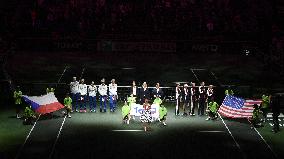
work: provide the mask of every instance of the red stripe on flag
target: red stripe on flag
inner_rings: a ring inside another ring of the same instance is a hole
[[[37,109],[35,110],[37,113],[44,114],[50,113],[61,109],[65,107],[61,104],[62,103],[57,102],[53,103],[44,105],[42,105]]]

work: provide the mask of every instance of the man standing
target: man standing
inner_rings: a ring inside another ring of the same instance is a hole
[[[102,112],[102,104],[104,104],[104,112],[106,112],[106,106],[107,92],[107,85],[105,84],[105,80],[104,77],[101,81],[101,85],[99,86],[98,91],[100,95],[100,112]]]
[[[89,102],[90,112],[96,112],[96,98],[97,88],[94,83],[94,81],[92,81],[90,86],[88,88],[89,98]]]
[[[22,98],[22,92],[20,90],[20,86],[17,86],[16,90],[14,91],[14,95],[13,96],[15,100],[16,110],[16,118],[20,119],[18,118],[20,118],[19,114],[21,110]]]
[[[137,97],[138,93],[138,89],[136,85],[135,81],[133,81],[132,84],[130,91],[130,95],[131,94],[135,97]]]
[[[199,87],[199,100],[198,115],[200,116],[204,115],[205,104],[207,96],[206,95],[205,83],[203,82],[201,82],[201,85]]]
[[[280,132],[279,123],[278,117],[280,114],[280,98],[279,100],[280,96],[278,95],[273,95],[271,99],[270,104],[272,109],[273,123],[273,128],[272,132],[277,133],[279,130]]]
[[[265,122],[267,118],[267,114],[269,110],[270,96],[264,95],[262,95],[262,101],[260,111],[261,109],[264,118],[264,122]]]
[[[86,112],[86,107],[87,93],[87,86],[84,82],[84,79],[81,79],[81,83],[79,85],[80,98],[81,102],[80,107],[80,112]]]
[[[142,87],[139,92],[140,94],[140,103],[142,106],[145,101],[145,99],[149,99],[150,95],[150,93],[148,89],[147,84],[146,82],[143,82]]]
[[[179,115],[179,110],[181,98],[181,92],[180,85],[178,82],[176,85],[175,91],[176,95],[175,99],[176,97],[176,102],[175,115]]]
[[[198,92],[197,94],[198,90],[196,90],[196,88],[195,83],[191,83],[191,90],[190,88],[191,96],[191,111],[190,115],[193,116],[195,116],[195,113],[194,112],[196,107],[198,103]]]
[[[76,79],[76,77],[73,77],[73,80],[70,84],[70,89],[72,97],[73,104],[72,109],[73,109],[72,111],[80,112],[78,110],[78,102],[80,94],[79,91],[79,83]]]
[[[130,108],[131,109],[132,109],[132,105],[136,103],[136,97],[132,96],[134,95],[132,94],[127,98],[127,102],[130,104],[128,104]],[[135,120],[135,116],[133,114],[132,116],[133,120]]]
[[[158,96],[163,99],[163,92],[161,88],[160,89],[160,84],[158,83],[156,83],[156,87],[154,88],[152,93],[153,93],[154,98],[156,98]]]
[[[188,84],[184,84],[183,93],[182,92],[183,104],[183,115],[186,115],[184,116],[188,115],[186,109],[187,108],[189,107],[190,99],[190,93],[188,89]],[[190,109],[189,112],[190,114]]]
[[[109,85],[109,98],[110,102],[109,100],[110,108],[110,112],[114,112],[116,108],[117,94],[117,84],[115,83],[115,79],[112,79],[110,84]]]

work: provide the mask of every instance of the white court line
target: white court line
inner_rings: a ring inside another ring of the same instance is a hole
[[[24,142],[18,152],[15,158],[16,159],[20,156],[21,152],[25,145],[27,141],[30,136],[30,135],[32,132],[35,126],[41,115],[42,114],[40,114],[34,124],[26,138]]]
[[[264,142],[269,150],[271,151],[276,159],[278,158],[276,154],[270,146],[259,132],[255,127],[253,127],[254,129]],[[248,122],[251,123],[249,120],[248,118]]]
[[[68,67],[66,65],[65,68],[63,72],[58,80],[57,84],[60,82]]]
[[[144,131],[142,130],[113,130],[111,131],[118,132],[131,132]]]
[[[199,131],[197,132],[206,133],[224,133],[224,131]]]
[[[59,130],[57,137],[52,148],[52,150],[49,156],[49,159],[51,159],[55,149],[55,147],[61,133],[61,131],[65,122],[67,115],[65,115],[64,119]]]
[[[234,141],[236,145],[242,154],[244,159],[248,158],[245,156],[247,155],[245,155],[237,141],[235,139],[228,127],[219,113],[218,114],[226,128]]]

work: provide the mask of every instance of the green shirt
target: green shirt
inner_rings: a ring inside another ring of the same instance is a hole
[[[269,106],[269,101],[270,103],[269,96],[263,95],[262,98],[262,102],[261,107],[264,108],[268,108]]]
[[[155,98],[154,102],[152,103],[154,104],[161,105],[162,104],[162,100],[159,98]]]
[[[34,116],[35,114],[31,108],[30,107],[26,107],[24,111],[24,117],[27,118]]]
[[[22,99],[22,92],[20,91],[14,91],[14,94],[15,104],[21,104],[22,102],[21,97]]]
[[[136,97],[130,97],[132,96],[128,97],[127,101],[129,104],[137,102],[136,101]]]
[[[257,108],[253,110],[253,114],[252,119],[254,120],[258,120],[259,119],[259,115],[260,113],[259,108],[258,110]]]
[[[72,99],[70,97],[66,97],[65,99],[64,97],[64,105],[67,106],[72,106]]]
[[[123,118],[129,114],[130,112],[130,106],[126,105],[125,104],[122,108],[122,114]]]
[[[47,88],[46,91],[46,93],[52,93],[50,92],[54,93],[55,91],[55,89],[53,88]]]
[[[210,102],[208,108],[209,106],[209,110],[214,113],[216,113],[218,109],[219,105],[215,102]]]
[[[229,89],[231,90],[226,89],[228,90],[225,90],[225,95],[234,95],[234,94],[233,90]]]
[[[167,109],[165,107],[161,107],[160,105],[159,110],[159,118],[161,119],[165,116],[167,115]]]

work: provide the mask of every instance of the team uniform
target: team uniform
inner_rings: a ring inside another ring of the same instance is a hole
[[[149,99],[150,98],[150,94],[148,88],[147,87],[143,87],[139,89],[141,90],[139,92],[140,96],[140,104],[142,105],[145,101],[145,99]]]
[[[89,101],[90,112],[96,112],[96,101],[97,87],[93,84],[92,84],[88,87]]]
[[[197,107],[198,103],[198,94],[196,88],[194,86],[190,89],[191,91],[191,111],[190,115],[194,116],[195,115],[194,111],[195,113],[195,108]]]
[[[181,88],[180,90],[179,84],[178,84],[175,89],[176,94],[175,99],[176,97],[176,102],[175,115],[179,115],[179,110],[181,98]]]
[[[81,102],[80,103],[80,112],[86,112],[86,107],[87,93],[87,85],[84,83],[80,83],[82,84],[79,84],[80,99]]]
[[[136,103],[136,97],[132,96],[134,95],[132,93],[127,99],[128,104],[131,110],[131,105]],[[132,116],[133,120],[135,120],[135,116],[134,115]]]
[[[22,99],[22,92],[20,90],[16,90],[15,92],[14,90],[13,96],[15,101],[16,109],[16,118],[20,118],[19,114],[21,109]]]
[[[188,108],[190,105],[190,92],[188,88],[188,85],[186,84],[185,83],[182,94],[183,104],[183,115],[187,115],[187,114],[186,111],[187,113],[186,108]],[[189,112],[190,114],[190,109]]]
[[[261,125],[260,116],[260,110],[257,104],[255,104],[254,107],[252,118],[251,120],[253,128],[254,127],[258,127],[263,125]]]
[[[114,112],[116,108],[117,98],[117,84],[113,83],[109,84],[109,97],[110,111],[113,112]]]
[[[268,110],[269,112],[269,105],[270,101],[269,96],[263,95],[262,96],[262,101],[260,110],[262,111],[264,117],[264,121],[266,121]]]
[[[106,107],[107,93],[107,85],[105,85],[104,83],[100,85],[98,89],[98,91],[100,95],[100,112],[102,112],[102,110],[103,108],[104,110],[105,113],[106,111]],[[102,104],[103,105],[105,106],[103,107],[102,109]]]
[[[79,105],[78,101],[80,96],[79,87],[79,82],[75,80],[74,81],[70,83],[70,88],[72,99],[73,104],[72,108],[73,110],[71,111],[75,111],[78,112],[78,106],[79,108],[78,104]]]
[[[156,96],[155,101],[154,99],[153,104],[157,104],[158,106],[159,109],[162,103],[161,97],[160,99],[159,96]],[[160,118],[156,119],[152,119],[155,120],[159,120],[160,122]],[[153,118],[154,118],[154,117],[153,116]]]
[[[205,105],[207,96],[206,95],[206,91],[205,86],[199,86],[199,100],[198,115],[202,116],[203,114],[204,116]]]

